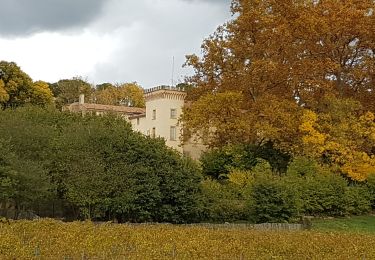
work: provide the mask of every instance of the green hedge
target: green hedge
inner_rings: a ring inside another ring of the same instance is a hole
[[[257,223],[274,222],[289,222],[298,215],[298,206],[297,197],[294,189],[285,182],[282,177],[266,174],[256,178],[254,183],[251,188],[251,197],[249,198],[250,208],[249,208],[251,219]]]
[[[202,187],[204,198],[205,219],[212,221],[233,221],[247,219],[257,223],[264,222],[288,222],[293,221],[304,215],[319,216],[341,216],[366,214],[370,212],[375,198],[375,179],[371,175],[367,183],[352,183],[333,169],[326,168],[307,158],[296,158],[289,166],[287,173],[280,175],[272,171],[272,167],[267,162],[260,160],[258,165],[247,171],[236,170],[237,180],[232,180],[230,173],[228,181],[218,181],[212,180],[206,181]]]

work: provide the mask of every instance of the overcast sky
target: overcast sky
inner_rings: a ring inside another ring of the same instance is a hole
[[[61,79],[79,76],[86,78],[91,83],[99,84],[104,82],[119,83],[136,81],[146,88],[164,84],[171,85],[173,56],[175,57],[174,82],[182,81],[185,75],[190,74],[191,70],[182,68],[186,54],[200,54],[200,46],[203,40],[214,32],[216,28],[230,18],[230,0],[0,0],[0,60],[14,61],[28,74],[35,80],[42,80],[50,82],[55,82]]]

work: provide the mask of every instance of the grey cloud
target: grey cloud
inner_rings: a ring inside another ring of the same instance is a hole
[[[113,4],[106,6],[111,9],[106,11],[113,16],[103,16],[95,23],[95,27],[107,31],[113,28],[125,26],[125,30],[117,30],[116,35],[123,44],[115,52],[109,61],[98,65],[88,76],[96,82],[123,82],[136,81],[146,88],[162,84],[171,84],[172,72],[172,58],[175,57],[174,83],[183,80],[184,75],[192,73],[190,68],[182,68],[186,54],[199,53],[202,40],[210,34],[230,17],[229,4],[219,0],[220,4],[213,4],[203,1],[199,1],[171,0],[157,1],[152,5],[146,5],[151,0],[140,1],[135,5],[128,0],[112,0]],[[124,17],[124,13],[130,14]]]
[[[2,0],[0,3],[0,35],[7,36],[24,36],[35,32],[44,31],[52,31],[69,29],[85,25],[94,19],[99,15],[106,0]]]
[[[33,78],[42,79],[47,76],[49,82],[57,81],[61,78],[51,78],[46,75],[57,75],[54,64],[58,64],[59,70],[64,71],[65,66],[75,73],[70,77],[81,75],[96,83],[109,82],[127,82],[136,81],[146,88],[163,84],[171,84],[172,72],[172,59],[175,58],[174,83],[183,80],[184,76],[191,73],[191,68],[182,68],[186,54],[199,53],[202,40],[214,32],[216,28],[230,18],[230,0],[0,0],[0,45],[2,36],[20,36],[24,37],[25,45],[17,48],[28,48],[29,34],[40,31],[59,32],[59,35],[68,35],[72,29],[84,29],[87,34],[96,37],[104,37],[110,39],[108,45],[104,46],[106,54],[97,59],[93,58],[89,65],[81,62],[83,56],[69,56],[74,43],[70,42],[69,47],[56,50],[60,55],[65,53],[70,57],[68,62],[62,61],[52,55],[44,60],[50,64],[50,70],[39,70],[38,60],[29,61],[30,57],[26,54],[21,58],[28,61],[34,67],[35,75],[30,74]],[[71,42],[79,34],[69,34]],[[0,46],[0,53],[8,51]],[[11,41],[20,42],[16,37]],[[82,48],[81,44],[77,44],[77,48]],[[53,45],[53,41],[45,40]],[[41,51],[40,56],[46,55]],[[51,39],[57,35],[50,35]],[[76,64],[83,64],[79,68]],[[94,52],[91,57],[96,57]],[[13,60],[18,63],[18,59]]]

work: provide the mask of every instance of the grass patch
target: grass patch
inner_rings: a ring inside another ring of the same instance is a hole
[[[358,216],[347,218],[323,219],[317,219],[313,220],[313,225],[311,229],[319,231],[340,231],[351,232],[368,233],[375,234],[375,215],[368,216]]]

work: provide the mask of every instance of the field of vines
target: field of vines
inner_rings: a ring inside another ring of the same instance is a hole
[[[308,231],[262,231],[250,229],[220,228],[169,225],[123,225],[106,223],[102,224],[96,224],[89,222],[81,222],[65,223],[53,220],[39,220],[35,221],[0,222],[0,259],[124,259],[249,259],[375,259],[375,235],[354,233],[339,233]]]

